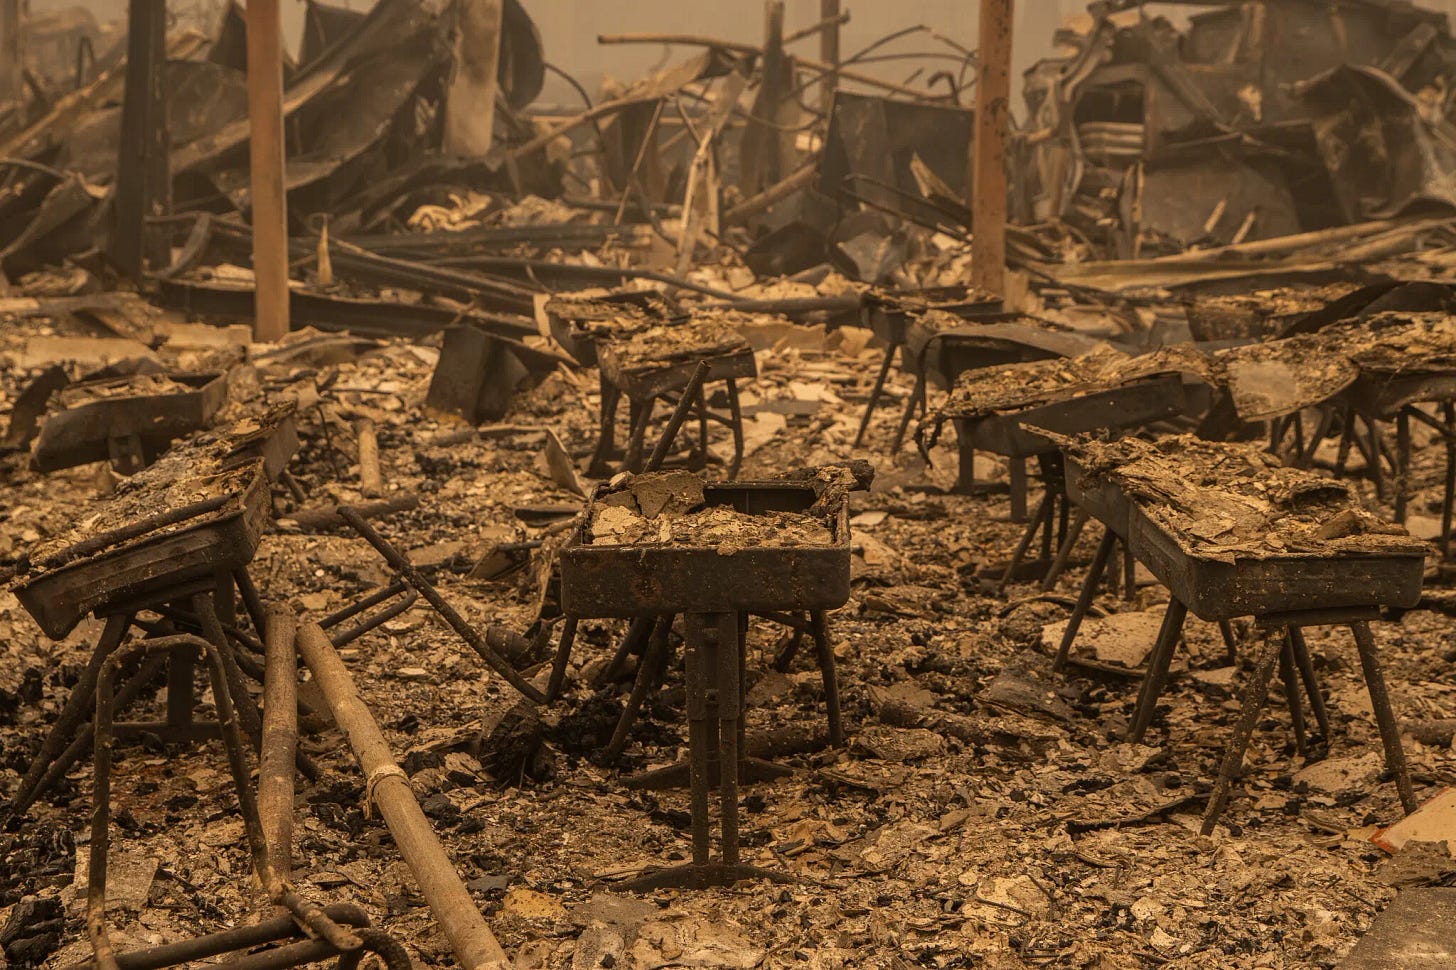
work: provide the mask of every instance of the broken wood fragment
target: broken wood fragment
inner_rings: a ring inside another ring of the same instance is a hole
[[[383,485],[377,434],[374,422],[368,419],[361,419],[356,422],[355,428],[358,440],[358,452],[360,471],[360,489],[363,494],[370,497],[377,497],[383,494]]]

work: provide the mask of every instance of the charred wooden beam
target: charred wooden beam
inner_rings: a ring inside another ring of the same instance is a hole
[[[163,270],[170,260],[170,247],[164,235],[147,231],[147,218],[166,214],[170,208],[170,184],[165,103],[162,90],[166,53],[165,34],[166,0],[131,0],[129,6],[127,51],[115,197],[115,229],[110,249],[110,259],[123,273],[139,281],[147,270]]]
[[[259,341],[277,341],[289,332],[287,200],[286,196],[281,17],[278,0],[251,0],[247,5],[247,76],[250,131],[250,189],[254,234],[252,260],[256,284],[254,334]]]
[[[1013,0],[980,0],[979,60],[974,150],[972,277],[976,287],[999,296],[1005,292],[1006,226],[1008,216],[1008,184],[1006,168],[1006,144],[1010,127],[1010,80]]]

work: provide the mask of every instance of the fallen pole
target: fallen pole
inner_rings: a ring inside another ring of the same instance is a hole
[[[399,768],[375,719],[359,695],[351,675],[323,629],[314,622],[305,622],[299,626],[296,642],[298,650],[325,697],[337,724],[342,728],[366,778],[366,799],[377,807],[425,899],[464,970],[505,970],[509,964],[505,953],[484,920],[418,804],[403,770]]]
[[[266,884],[276,879],[283,884],[292,880],[291,854],[295,789],[295,755],[298,739],[297,716],[297,675],[294,642],[296,638],[296,618],[290,610],[277,604],[270,604],[267,610],[265,638],[265,672],[262,746],[258,774],[258,805],[263,831],[267,873],[261,875]]]
[[[298,923],[328,943],[329,953],[353,954],[365,946],[364,937],[333,919],[322,906],[298,894],[292,882],[292,852],[298,724],[296,617],[285,605],[269,604],[266,610],[264,706],[261,749],[258,773],[257,809],[262,840],[261,859],[257,862],[258,876],[271,900],[291,913]],[[382,934],[374,934],[373,939],[388,939]]]

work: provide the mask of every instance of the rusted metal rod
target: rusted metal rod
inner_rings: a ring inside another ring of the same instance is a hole
[[[115,960],[121,970],[157,970],[203,960],[231,952],[251,950],[269,943],[298,936],[300,931],[293,919],[285,916],[192,939],[119,954]],[[335,921],[361,928],[369,927],[369,919],[362,909],[352,904],[335,904],[326,908],[325,913]],[[94,970],[95,962],[87,961],[68,965],[62,970]]]
[[[300,923],[327,942],[332,952],[353,953],[365,945],[361,937],[329,918],[322,907],[298,894],[292,884],[292,848],[298,725],[296,615],[281,604],[270,604],[266,609],[264,706],[257,803],[263,842],[262,862],[258,875],[272,901],[288,910]]]
[[[365,518],[375,518],[403,511],[408,511],[418,507],[420,499],[417,495],[409,494],[372,502],[361,503],[353,507],[356,512]],[[304,508],[283,517],[295,522],[304,529],[322,529],[335,528],[345,523],[334,506],[326,508]]]
[[[318,624],[307,621],[299,626],[296,642],[298,650],[328,702],[335,719],[342,728],[366,778],[366,798],[376,805],[405,861],[417,879],[421,892],[446,936],[458,961],[465,970],[504,970],[508,965],[506,955],[484,920],[414,797],[406,775],[398,766],[374,718],[360,696],[346,666]]]
[[[429,602],[451,627],[490,667],[524,696],[535,703],[543,703],[547,700],[544,694],[521,676],[497,650],[497,646],[511,644],[516,652],[531,650],[525,638],[495,626],[488,627],[484,638],[450,605],[411,562],[388,542],[353,508],[342,506],[337,510],[340,517],[373,546],[396,572]]]
[[[700,360],[682,393],[665,429],[645,467],[645,471],[652,472],[659,469],[669,453],[678,433],[697,400],[698,396],[711,368],[710,361]],[[700,443],[706,453],[707,441]]]

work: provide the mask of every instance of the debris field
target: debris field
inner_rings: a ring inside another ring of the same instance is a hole
[[[602,36],[601,43],[662,45],[666,62],[564,109],[540,100],[552,65],[526,0],[380,0],[366,12],[307,0],[302,47],[283,64],[282,290],[263,269],[270,232],[250,161],[248,12],[229,5],[207,32],[169,28],[148,2],[133,0],[129,28],[26,13],[32,36],[92,51],[70,71],[33,57],[16,92],[0,96],[0,970],[192,965],[505,968],[1426,968],[1456,948],[1441,931],[1456,884],[1456,578],[1451,549],[1456,496],[1456,43],[1444,14],[1384,0],[1190,4],[1185,16],[1102,0],[1048,33],[1007,133],[1005,259],[978,265],[975,101],[992,52],[914,25],[857,53],[838,49],[849,3],[800,28],[771,0],[761,43],[662,33]],[[285,334],[260,333],[270,296],[281,297]]]

